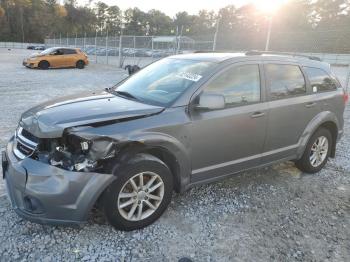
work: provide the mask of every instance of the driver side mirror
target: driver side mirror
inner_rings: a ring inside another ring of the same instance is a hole
[[[225,100],[224,96],[220,94],[208,93],[202,93],[199,97],[199,102],[195,107],[196,109],[203,110],[213,110],[224,109],[225,107]]]

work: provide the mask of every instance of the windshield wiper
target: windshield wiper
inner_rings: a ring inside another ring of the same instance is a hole
[[[112,92],[114,93],[121,96],[130,98],[134,100],[140,101],[140,99],[139,99],[133,95],[128,92],[125,91],[115,90]]]

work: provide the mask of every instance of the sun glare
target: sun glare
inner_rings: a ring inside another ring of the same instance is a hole
[[[273,14],[284,4],[289,0],[253,0],[252,3],[261,11],[268,14]]]

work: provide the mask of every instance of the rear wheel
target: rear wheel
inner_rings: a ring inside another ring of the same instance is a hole
[[[302,171],[309,173],[315,173],[320,171],[324,167],[328,160],[332,146],[333,141],[332,140],[332,136],[329,130],[324,128],[320,128],[313,134],[308,143],[303,154],[302,158],[296,161],[296,166]]]
[[[107,188],[102,197],[102,207],[109,223],[117,229],[128,231],[142,228],[151,224],[159,218],[166,209],[171,200],[173,188],[173,179],[170,171],[166,164],[157,158],[147,154],[138,154],[125,166],[116,171],[117,179]]]
[[[85,62],[81,60],[79,60],[78,62],[77,60],[76,67],[79,69],[83,69],[85,66]]]
[[[40,61],[38,65],[40,69],[46,70],[47,69],[48,69],[50,65],[48,61]]]

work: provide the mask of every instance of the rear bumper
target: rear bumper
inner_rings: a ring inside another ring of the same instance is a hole
[[[28,158],[19,161],[12,152],[12,147],[13,143],[11,139],[8,145],[6,151],[2,153],[3,176],[5,180],[8,195],[15,211],[19,216],[36,223],[60,224],[76,224],[84,222],[87,220],[89,212],[98,198],[104,190],[115,178],[115,176],[108,174],[77,172],[73,172],[54,167],[44,163]]]

